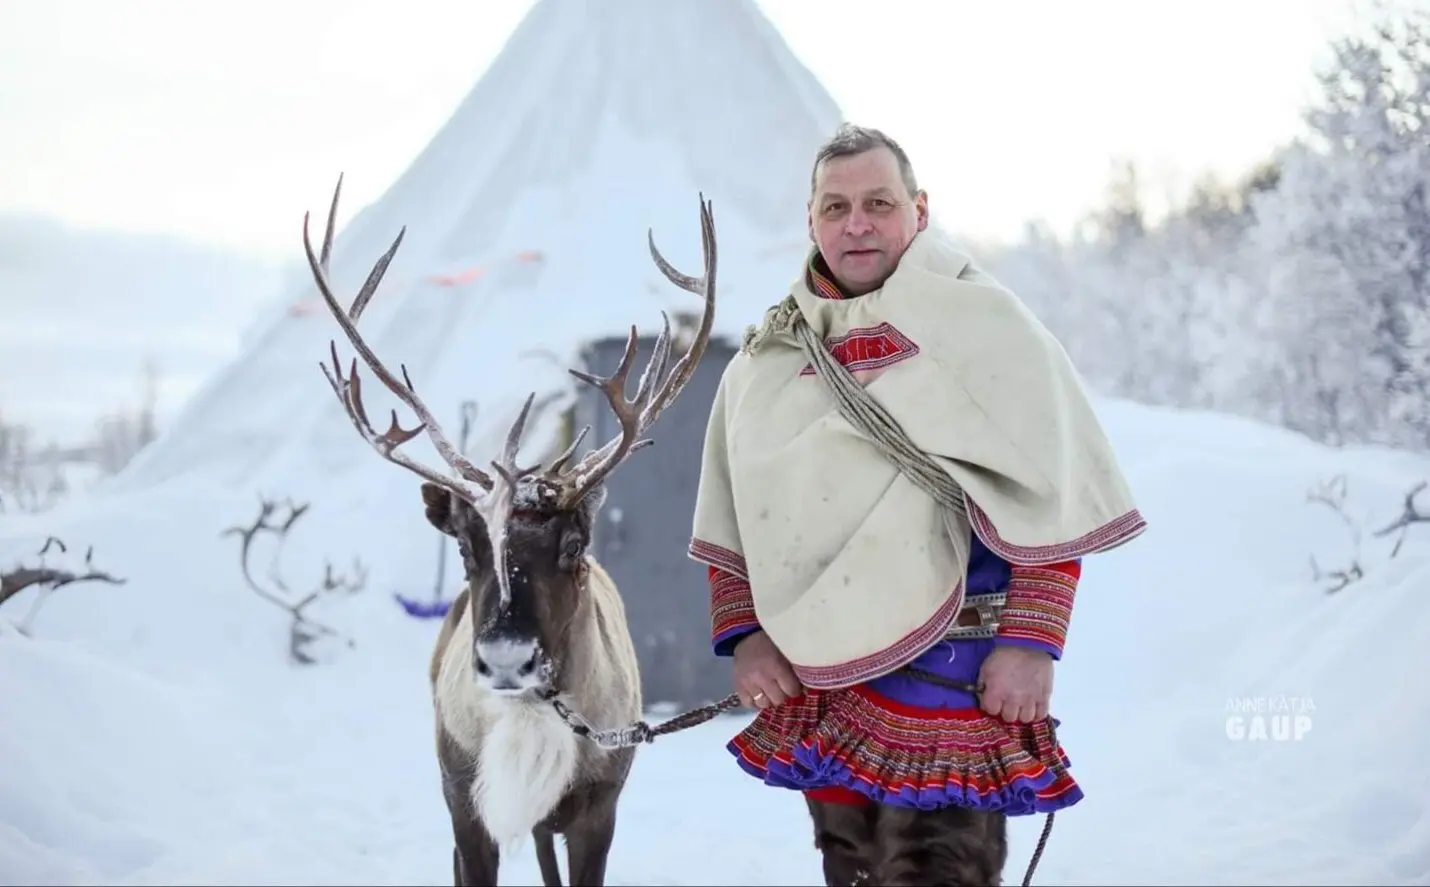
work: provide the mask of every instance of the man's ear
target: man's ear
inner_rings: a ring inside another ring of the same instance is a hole
[[[455,538],[460,538],[460,533],[465,523],[462,509],[471,507],[466,503],[461,501],[452,493],[444,488],[430,482],[423,482],[421,486],[421,493],[425,508],[425,515],[430,524],[439,531]]]

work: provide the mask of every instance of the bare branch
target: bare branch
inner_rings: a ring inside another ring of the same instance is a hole
[[[291,659],[300,664],[312,664],[316,661],[307,651],[307,645],[323,636],[339,637],[350,647],[355,646],[354,640],[331,627],[307,616],[307,608],[326,593],[337,591],[355,593],[366,585],[366,570],[360,560],[355,557],[352,577],[336,574],[330,561],[325,561],[324,574],[316,589],[295,601],[288,599],[289,589],[281,577],[279,562],[283,547],[292,528],[309,511],[309,503],[296,504],[289,498],[280,503],[261,497],[258,515],[249,525],[229,527],[220,536],[238,535],[240,539],[240,567],[245,583],[261,598],[289,613],[291,617],[289,650]],[[277,538],[268,577],[279,592],[264,587],[255,581],[250,563],[253,544],[260,534],[268,534]]]
[[[1332,584],[1323,589],[1328,594],[1333,594],[1343,589],[1352,583],[1364,577],[1365,573],[1358,559],[1353,561],[1347,568],[1323,572],[1312,555],[1311,560],[1313,581],[1320,582],[1330,580]]]
[[[1338,592],[1365,575],[1362,559],[1362,533],[1360,525],[1346,513],[1345,504],[1348,488],[1348,480],[1344,474],[1337,474],[1307,493],[1308,502],[1325,506],[1338,516],[1350,532],[1353,548],[1353,554],[1349,565],[1342,569],[1323,571],[1312,555],[1311,562],[1313,581],[1320,583],[1330,579],[1332,584],[1323,589],[1329,594]]]
[[[29,587],[39,587],[40,593],[25,618],[17,627],[24,634],[29,635],[31,625],[39,610],[49,595],[60,588],[79,582],[100,582],[116,585],[126,584],[128,580],[94,568],[92,546],[87,550],[82,571],[77,571],[44,566],[45,555],[54,547],[61,553],[67,553],[67,546],[57,537],[49,536],[37,555],[41,563],[35,567],[20,566],[8,572],[0,573],[0,606]]]
[[[1398,554],[1406,536],[1409,526],[1415,523],[1430,522],[1430,514],[1420,510],[1415,501],[1417,496],[1429,486],[1430,482],[1422,481],[1409,490],[1405,495],[1402,514],[1391,523],[1372,534],[1379,539],[1398,531],[1399,534],[1389,556],[1393,558]]]
[[[1329,508],[1354,532],[1359,533],[1358,527],[1345,511],[1345,502],[1348,492],[1348,481],[1345,474],[1337,474],[1328,480],[1321,483],[1307,493],[1307,502],[1323,504]]]

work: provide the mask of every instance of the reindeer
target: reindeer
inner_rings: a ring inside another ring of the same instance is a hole
[[[604,720],[632,723],[642,714],[639,666],[618,587],[590,552],[595,520],[605,498],[604,480],[628,457],[653,441],[640,438],[685,386],[707,346],[714,318],[716,247],[713,218],[702,194],[700,203],[705,274],[695,279],[673,269],[649,238],[651,256],[667,280],[705,298],[703,318],[692,343],[667,374],[671,348],[669,316],[632,400],[624,398],[637,340],[633,325],[622,361],[611,376],[600,378],[571,369],[572,376],[603,391],[622,428],[619,435],[570,465],[590,425],[544,470],[515,462],[535,393],[528,398],[512,425],[492,475],[478,468],[452,444],[402,371],[402,383],[374,356],[355,326],[402,240],[405,229],[377,262],[347,313],[340,308],[327,278],[341,177],[334,195],[320,256],[315,256],[304,220],[304,244],[317,287],[348,339],[372,372],[416,414],[419,426],[403,430],[394,411],[388,431],[379,435],[367,420],[354,358],[345,380],[332,343],[333,372],[323,371],[361,436],[385,459],[418,474],[427,522],[458,542],[467,581],[441,626],[429,665],[439,769],[454,836],[453,867],[455,885],[496,885],[501,851],[515,851],[528,833],[533,837],[544,885],[562,885],[553,836],[564,835],[571,884],[602,885],[615,828],[617,805],[633,763],[634,750],[584,742],[560,710],[589,712]],[[406,456],[398,447],[424,431],[453,474],[443,474]]]

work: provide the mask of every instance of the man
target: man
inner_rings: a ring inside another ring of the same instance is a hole
[[[1081,799],[1049,717],[1054,661],[1061,658],[1083,556],[1120,546],[1146,527],[1065,352],[1014,296],[980,271],[929,223],[928,201],[899,145],[877,130],[846,125],[816,154],[807,216],[812,247],[788,296],[769,311],[724,371],[707,427],[690,555],[709,567],[714,653],[732,657],[740,700],[760,713],[728,746],[741,767],[767,784],[805,792],[828,884],[998,884],[1006,858],[1006,817],[1063,809]]]

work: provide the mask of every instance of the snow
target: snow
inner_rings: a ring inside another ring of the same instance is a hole
[[[74,584],[50,596],[25,633],[0,628],[0,884],[442,884],[451,882],[450,829],[438,782],[426,672],[437,623],[409,618],[391,597],[430,588],[435,531],[423,518],[417,477],[378,458],[355,432],[318,368],[333,338],[345,366],[353,351],[326,310],[292,312],[317,296],[303,267],[233,361],[201,386],[161,437],[118,478],[43,515],[0,514],[0,569],[26,560],[53,534],[128,584]],[[1430,474],[1430,459],[1376,448],[1332,449],[1249,420],[1106,400],[1098,402],[1151,529],[1131,546],[1088,561],[1054,705],[1087,801],[1058,818],[1035,883],[1421,884],[1430,882],[1430,762],[1422,753],[1430,712],[1413,682],[1430,667],[1430,528],[1414,527],[1398,557],[1367,532],[1360,554],[1367,576],[1333,596],[1312,581],[1309,561],[1342,566],[1353,554],[1338,516],[1305,501],[1307,489],[1345,475],[1352,515],[1373,529],[1396,516],[1405,490]],[[582,347],[594,336],[654,332],[662,311],[697,312],[698,300],[665,282],[647,255],[646,228],[678,269],[700,273],[698,194],[711,200],[720,244],[717,336],[736,337],[784,292],[806,243],[801,218],[812,148],[838,124],[838,109],[749,2],[692,5],[640,0],[597,14],[584,3],[541,0],[443,130],[385,195],[356,214],[337,238],[332,279],[347,300],[404,224],[404,244],[358,328],[391,368],[405,363],[418,391],[454,438],[463,401],[479,405],[468,453],[491,459],[528,396],[538,395],[518,462],[550,453]],[[802,799],[746,778],[721,747],[749,715],[729,715],[640,749],[624,800],[609,869],[611,884],[808,884],[822,881]],[[245,588],[230,527],[248,522],[263,496],[311,504],[283,550],[279,570],[296,599],[318,584],[325,559],[367,567],[362,591],[323,595],[310,614],[340,632],[313,645],[318,664],[297,667],[288,660],[291,615]],[[1020,879],[1043,822],[1016,820],[1005,879]],[[531,848],[504,859],[503,884],[540,882]],[[393,398],[360,366],[369,414],[380,427]],[[33,590],[0,608],[0,627],[29,611]],[[424,435],[403,448],[429,464],[441,464]],[[294,258],[301,258],[300,219],[293,219]]]
[[[1331,564],[1348,555],[1346,530],[1333,513],[1305,502],[1306,490],[1339,473],[1348,477],[1349,514],[1374,528],[1396,517],[1404,491],[1430,473],[1430,460],[1387,450],[1332,450],[1246,420],[1107,401],[1098,404],[1151,522],[1149,534],[1126,548],[1089,562],[1055,696],[1063,737],[1089,798],[1057,819],[1037,883],[1425,883],[1430,873],[1430,819],[1423,815],[1430,765],[1419,751],[1430,728],[1430,708],[1408,682],[1429,669],[1430,535],[1412,532],[1393,561],[1387,540],[1362,552],[1367,576],[1335,596],[1311,582],[1309,554]],[[385,593],[403,577],[376,556],[370,588],[322,613],[358,639],[355,649],[330,648],[321,664],[299,669],[285,663],[286,616],[244,588],[233,565],[235,543],[218,533],[253,501],[193,478],[182,486],[72,504],[48,516],[10,516],[0,523],[0,564],[27,558],[51,532],[78,548],[94,544],[96,565],[128,578],[127,586],[73,585],[51,596],[24,638],[12,630],[0,636],[0,881],[11,884],[439,884],[450,878],[450,836],[437,779],[425,668],[437,623],[406,618]],[[660,739],[638,752],[609,869],[613,884],[816,883],[819,870],[799,796],[761,787],[738,771],[721,745],[743,723],[743,713]],[[345,529],[336,514],[314,514],[298,525],[285,553],[286,575],[317,575],[319,557],[343,551]],[[1228,733],[1228,714],[1256,715],[1269,733],[1305,714],[1300,739],[1233,740]],[[1021,877],[1042,821],[1016,820],[1007,878]],[[507,860],[502,883],[539,883],[529,847]],[[403,522],[420,522],[415,478]],[[26,592],[4,608],[7,617],[27,611]]]

